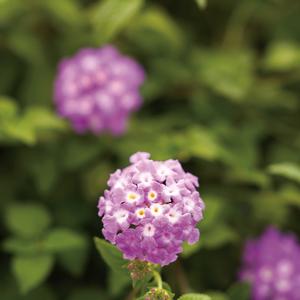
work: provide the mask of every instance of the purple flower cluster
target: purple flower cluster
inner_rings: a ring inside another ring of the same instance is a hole
[[[130,157],[131,165],[122,170],[118,170],[110,176],[108,183],[110,189],[105,191],[104,197],[100,197],[98,206],[99,210],[99,215],[102,219],[104,227],[103,232],[105,238],[118,247],[123,253],[125,259],[133,260],[137,259],[162,265],[166,265],[176,260],[178,255],[182,250],[182,244],[185,240],[191,245],[199,240],[199,231],[195,226],[202,218],[202,212],[204,208],[204,204],[196,190],[198,186],[198,178],[184,171],[181,165],[177,160],[153,161],[148,153],[138,152]]]
[[[108,45],[98,49],[88,48],[80,50],[76,55],[70,58],[62,60],[58,68],[58,72],[55,83],[54,98],[58,112],[61,116],[70,120],[76,132],[81,133],[88,131],[98,134],[104,131],[108,131],[116,135],[123,133],[126,129],[126,124],[129,114],[133,111],[137,110],[141,104],[141,97],[139,93],[139,88],[145,79],[145,75],[143,69],[137,62],[130,58],[120,54],[116,48]]]
[[[240,278],[250,282],[252,286],[252,300],[300,300],[300,247],[295,236],[291,234],[283,234],[273,227],[269,227],[258,240],[249,240],[246,245],[245,250],[242,269],[240,274]]]

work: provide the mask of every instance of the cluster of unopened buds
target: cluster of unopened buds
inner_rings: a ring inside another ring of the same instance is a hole
[[[127,268],[129,270],[131,278],[134,281],[142,280],[142,279],[146,278],[146,276],[151,274],[153,267],[154,266],[150,263],[138,260],[133,260],[128,263]]]
[[[145,295],[144,300],[171,300],[173,298],[168,291],[162,288],[154,287],[155,288],[151,288],[149,292]]]

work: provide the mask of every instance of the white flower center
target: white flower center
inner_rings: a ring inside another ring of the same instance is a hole
[[[154,236],[155,232],[155,227],[151,224],[146,224],[144,227],[143,231],[143,235],[146,237],[150,237]]]
[[[135,213],[137,217],[142,219],[143,218],[145,217],[145,209],[143,208],[139,208],[141,209],[137,209],[135,212]]]
[[[115,212],[114,216],[117,222],[117,223],[121,224],[125,222],[127,219],[129,214],[126,210],[122,209],[120,210],[119,210],[116,212]]]
[[[179,220],[180,216],[180,213],[177,211],[173,209],[174,210],[170,210],[167,214],[167,217],[170,223],[174,224],[175,223]]]
[[[82,68],[83,68],[87,71],[92,71],[96,69],[98,65],[98,61],[97,57],[90,55],[92,56],[86,56],[82,58],[81,63]]]
[[[64,84],[63,88],[63,92],[67,95],[72,97],[73,95],[74,97],[77,92],[77,88],[76,84],[72,83],[66,83],[68,84]]]
[[[286,292],[290,290],[291,286],[289,281],[287,280],[278,280],[275,285],[275,287],[278,291],[282,292]]]
[[[288,260],[282,260],[278,263],[277,268],[277,270],[281,277],[282,276],[287,276],[291,275],[291,274],[293,271],[293,267],[292,263]]]
[[[259,295],[264,297],[268,295],[270,291],[270,287],[268,285],[264,284],[262,285],[260,285],[258,289],[258,291]]]
[[[153,201],[157,198],[157,193],[154,191],[152,190],[148,192],[147,196],[148,200]]]
[[[112,99],[108,94],[103,93],[99,92],[100,93],[97,93],[95,97],[95,101],[98,107],[103,110],[103,111],[108,113],[113,111],[114,107]]]
[[[105,212],[108,213],[112,211],[113,206],[111,202],[106,202],[105,205]]]
[[[161,177],[162,177],[163,180],[165,180],[167,176],[169,176],[171,174],[171,170],[165,166],[160,166],[157,171],[158,175]]]
[[[127,184],[128,183],[127,180],[126,180],[123,178],[119,178],[115,183],[113,187],[116,188],[124,188]]]
[[[152,204],[150,207],[151,214],[156,217],[160,216],[163,212],[163,208],[162,205],[158,204]]]
[[[151,173],[147,172],[143,172],[139,175],[138,179],[140,183],[144,186],[150,186],[153,180],[153,177]]]
[[[185,198],[184,200],[184,204],[185,208],[189,211],[192,211],[193,210],[195,205],[193,201],[194,200],[192,200],[189,198]]]
[[[126,201],[129,203],[135,203],[137,200],[138,202],[139,196],[140,198],[139,194],[138,194],[134,192],[128,192],[126,195]]]
[[[115,80],[110,83],[109,87],[108,87],[111,92],[112,93],[116,95],[120,95],[124,92],[125,88],[124,83],[121,81],[119,81]]]
[[[175,184],[173,184],[170,186],[165,187],[165,191],[166,195],[171,196],[176,196],[180,194],[180,190],[179,189]]]
[[[264,281],[269,282],[271,281],[273,277],[273,273],[271,269],[266,267],[264,267],[260,270],[259,274],[260,278]]]

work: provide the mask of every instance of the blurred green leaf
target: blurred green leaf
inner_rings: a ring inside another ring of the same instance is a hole
[[[87,169],[83,177],[83,182],[84,188],[86,193],[89,198],[93,198],[98,196],[100,191],[105,189],[107,184],[107,179],[109,179],[102,175],[105,174],[109,174],[113,172],[113,169],[111,165],[110,165],[105,161],[100,160],[100,161],[91,167],[92,168]]]
[[[27,238],[35,237],[40,235],[47,229],[51,222],[51,217],[45,207],[39,204],[30,203],[26,204],[16,203],[8,206],[5,215],[5,221],[6,225],[10,231],[18,236],[22,237]]]
[[[235,231],[230,227],[228,225],[224,224],[217,223],[215,226],[211,227],[208,231],[204,232],[202,232],[202,238],[201,236],[202,241],[200,240],[199,244],[206,248],[214,248],[222,246],[225,244],[233,242],[237,240],[237,236]]]
[[[132,42],[138,47],[143,50],[143,52],[151,56],[159,57],[163,56],[166,58],[172,57],[172,53],[176,53],[184,47],[184,34],[178,25],[161,7],[149,6],[139,14],[129,26],[127,34]]]
[[[104,0],[91,7],[90,14],[91,22],[95,30],[98,39],[103,43],[108,41],[120,32],[130,21],[137,13],[141,8],[143,4],[144,0],[132,0],[128,1],[120,0]]]
[[[108,299],[106,293],[100,289],[96,288],[83,288],[81,289],[76,289],[68,299],[69,300],[93,300]]]
[[[201,230],[201,223],[200,226],[200,233],[201,231],[200,239],[197,243],[190,245],[186,243],[183,244],[183,250],[182,257],[188,257],[197,252],[203,248],[210,249],[214,249],[236,241],[237,237],[236,232],[224,223],[220,222],[206,229]]]
[[[3,119],[9,119],[14,117],[17,115],[18,109],[16,104],[13,100],[8,97],[4,96],[0,96],[0,124]]]
[[[38,240],[30,240],[22,238],[16,237],[9,237],[3,241],[3,246],[2,244],[4,251],[6,251],[14,254],[31,255],[36,254],[40,251],[43,250],[43,246],[41,242]]]
[[[74,249],[66,251],[59,253],[58,257],[59,261],[63,267],[73,275],[76,276],[82,275],[83,272],[87,262],[88,256],[87,247],[84,247],[80,249]]]
[[[87,246],[87,242],[85,238],[80,234],[70,229],[64,228],[57,228],[52,230],[51,230],[46,237],[44,242],[44,246],[48,251],[55,252],[63,252],[71,250],[81,249],[86,247]]]
[[[125,275],[129,275],[129,274],[126,268],[126,262],[123,258],[123,256],[121,252],[113,245],[109,243],[102,239],[95,237],[94,240],[97,249],[99,253],[103,259],[112,270],[117,273],[121,273]]]
[[[9,22],[13,19],[21,15],[25,9],[27,7],[23,4],[25,3],[21,0],[4,0],[0,1],[0,25],[5,24]]]
[[[221,292],[216,292],[212,291],[214,292],[207,292],[207,294],[211,299],[212,300],[229,300],[229,299],[226,294],[225,294]]]
[[[214,91],[224,96],[228,97],[229,100],[236,101],[242,101],[249,91],[253,83],[253,58],[249,53],[245,52],[207,51],[200,50],[195,52],[192,58],[192,62],[195,66],[196,75],[201,83],[205,84]]]
[[[44,50],[42,46],[42,41],[40,41],[36,35],[29,31],[23,28],[16,30],[14,30],[7,40],[8,46],[13,52],[21,58],[28,63],[33,64],[40,64],[44,62],[45,58],[44,54]]]
[[[83,139],[69,139],[64,147],[65,151],[63,153],[62,161],[63,167],[69,170],[73,170],[81,167],[82,166],[86,165],[95,158],[101,154],[102,148],[101,144],[97,143],[93,140],[86,140],[83,143]]]
[[[178,298],[178,300],[211,300],[211,298],[209,296],[202,294],[188,293],[190,294],[186,294]]]
[[[12,269],[22,293],[26,293],[39,285],[44,281],[51,271],[54,261],[53,256],[47,255],[43,255],[37,256],[17,256],[13,258],[12,263]]]
[[[28,123],[32,127],[37,130],[61,129],[65,128],[65,122],[60,118],[53,112],[44,108],[40,107],[32,107],[28,110],[27,110],[24,116],[24,122]]]
[[[300,167],[297,165],[292,163],[286,162],[285,163],[281,163],[270,165],[268,168],[268,170],[271,174],[281,176],[295,181],[299,183],[300,183]]]
[[[224,208],[224,199],[221,199],[215,196],[205,195],[204,200],[205,198],[205,204],[204,217],[199,224],[199,228],[204,229],[208,229],[214,226],[215,226],[216,223],[221,221]]]
[[[128,274],[125,275],[122,273],[111,270],[109,273],[108,281],[109,283],[109,289],[111,293],[113,296],[117,296],[127,287],[131,285],[131,280],[129,275],[128,277]]]
[[[270,191],[271,190],[267,190],[260,193],[258,193],[253,196],[252,203],[254,210],[254,216],[257,221],[264,221],[265,223],[282,224],[287,220],[288,214],[288,201],[286,201],[285,197],[279,193]]]
[[[237,283],[231,287],[228,292],[229,298],[229,300],[249,300],[250,298],[250,288],[249,284],[243,283]]]
[[[207,4],[207,0],[195,0],[200,9],[202,9],[206,8]]]
[[[293,70],[300,67],[300,46],[292,42],[286,41],[274,41],[269,47],[265,58],[263,62],[265,68],[269,70],[278,71],[288,71]]]
[[[80,8],[77,1],[71,0],[38,0],[39,6],[56,21],[57,21],[59,25],[64,24],[62,25],[76,26],[81,23],[82,20],[84,20],[81,13]]]

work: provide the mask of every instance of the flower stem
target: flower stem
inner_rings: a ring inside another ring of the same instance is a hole
[[[154,270],[152,272],[155,282],[156,281],[158,288],[160,288],[161,290],[162,286],[162,279],[160,273]]]

